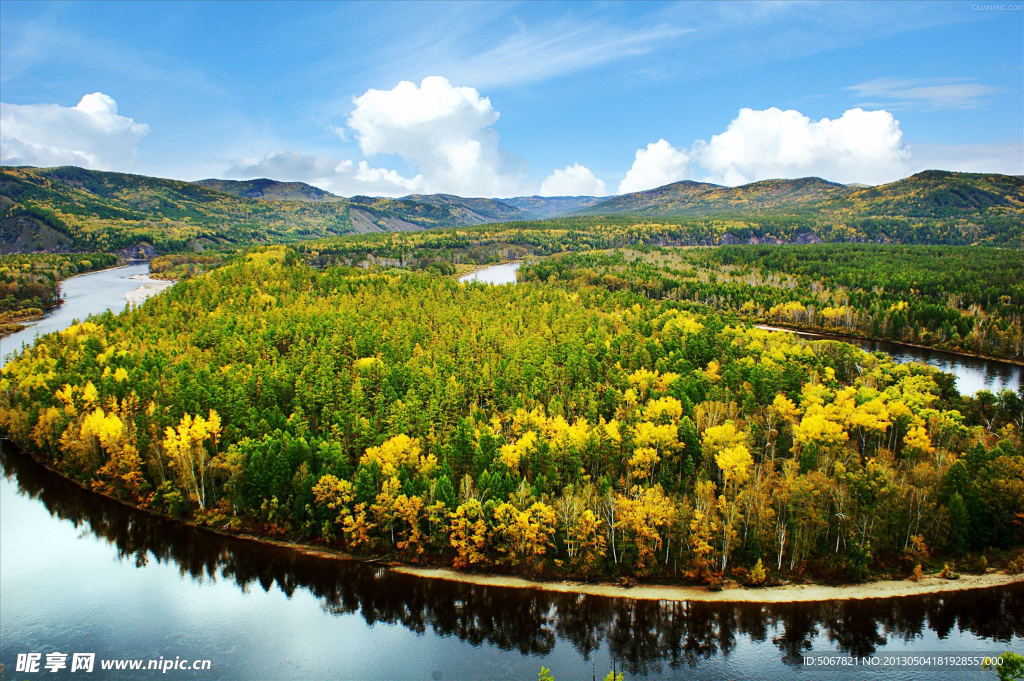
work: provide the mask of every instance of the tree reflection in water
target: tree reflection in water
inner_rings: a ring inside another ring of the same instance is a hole
[[[644,674],[733,653],[741,635],[755,642],[772,641],[785,663],[796,666],[821,633],[839,650],[856,656],[869,655],[888,641],[914,641],[930,629],[943,639],[957,628],[1000,643],[1024,634],[1024,588],[1016,587],[903,598],[792,604],[727,604],[639,601],[521,589],[489,587],[402,575],[372,564],[326,559],[252,541],[218,535],[150,515],[84,491],[6,446],[0,456],[6,478],[16,482],[19,492],[41,502],[52,516],[65,520],[115,546],[120,559],[141,567],[152,561],[177,564],[180,573],[198,581],[229,580],[244,590],[278,588],[289,596],[302,588],[314,594],[331,614],[360,614],[368,626],[378,622],[399,624],[419,634],[429,629],[441,636],[454,636],[473,645],[490,645],[524,654],[544,655],[552,651],[557,640],[567,641],[587,660],[604,645],[630,674]]]

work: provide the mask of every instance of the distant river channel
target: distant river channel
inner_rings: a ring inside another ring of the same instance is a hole
[[[898,363],[917,362],[930,365],[955,376],[957,389],[963,394],[971,395],[981,390],[989,390],[995,393],[1005,389],[1017,390],[1024,380],[1024,367],[1013,363],[972,357],[931,349],[915,347],[893,342],[858,339],[853,337],[828,336],[806,332],[763,326],[758,327],[790,332],[810,340],[836,339],[855,345],[869,352],[883,352],[891,356]],[[460,278],[461,282],[475,281],[494,284],[515,283],[520,262],[511,262],[482,269]]]
[[[31,345],[37,336],[64,329],[76,319],[83,321],[90,315],[103,313],[108,310],[122,311],[128,303],[127,295],[139,291],[133,298],[140,298],[167,286],[171,283],[148,277],[149,263],[137,263],[128,265],[75,276],[61,282],[60,287],[64,302],[44,316],[41,320],[31,323],[23,330],[0,339],[0,364],[4,364],[20,351],[23,345]]]
[[[1016,391],[1021,386],[1024,367],[1008,362],[979,358],[926,348],[921,348],[883,340],[869,340],[852,337],[837,336],[759,326],[764,328],[794,333],[809,340],[838,340],[858,346],[867,352],[882,352],[889,355],[898,363],[916,362],[930,365],[955,376],[957,389],[962,394],[971,396],[982,389],[997,393],[1005,389]]]

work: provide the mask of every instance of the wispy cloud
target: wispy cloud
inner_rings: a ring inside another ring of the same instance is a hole
[[[846,88],[866,100],[857,105],[862,106],[885,106],[892,109],[901,108],[907,109],[913,108],[931,111],[947,109],[974,109],[984,105],[989,96],[999,92],[999,88],[972,82],[965,79],[915,79],[881,78],[855,85]]]
[[[544,80],[577,72],[623,59],[644,55],[656,50],[672,40],[692,30],[670,25],[659,25],[634,29],[625,29],[600,23],[578,25],[573,22],[563,21],[535,30],[524,26],[495,47],[461,59],[448,70],[460,81],[482,86],[515,85]]]
[[[0,72],[0,83],[9,84],[24,77],[40,65],[65,63],[72,55],[78,67],[86,67],[112,74],[137,82],[158,83],[168,87],[187,89],[213,95],[224,94],[223,87],[210,79],[204,70],[193,67],[181,59],[155,52],[149,52],[87,35],[63,23],[39,21],[1,31],[4,67]]]
[[[626,59],[646,55],[671,46],[673,40],[694,30],[675,22],[654,20],[641,23],[620,21],[606,16],[597,18],[568,14],[542,22],[527,22],[508,14],[497,16],[489,14],[480,21],[469,22],[458,20],[438,33],[443,39],[429,41],[413,40],[403,44],[391,44],[381,52],[380,74],[399,74],[405,79],[441,74],[453,82],[483,88],[516,86],[543,81]]]

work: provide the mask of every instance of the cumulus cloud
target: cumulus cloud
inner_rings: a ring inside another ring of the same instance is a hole
[[[603,196],[606,192],[605,182],[596,177],[590,169],[575,162],[572,166],[568,166],[563,170],[555,170],[542,183],[539,192],[540,196]]]
[[[136,146],[150,131],[149,126],[118,114],[117,105],[114,99],[100,92],[84,95],[75,107],[65,107],[55,104],[38,104],[20,105],[0,103],[0,162],[7,165],[23,165],[46,166],[75,165],[100,170],[123,169],[132,165],[136,159]]]
[[[909,151],[903,142],[899,123],[887,110],[867,111],[857,108],[846,111],[841,118],[813,121],[798,111],[773,108],[758,110],[743,108],[723,133],[713,136],[710,141],[696,141],[692,151],[695,160],[712,174],[710,180],[730,185],[737,185],[764,179],[818,176],[835,182],[880,184],[906,176]]]
[[[618,190],[620,194],[642,191],[685,179],[690,175],[690,158],[687,153],[674,147],[663,138],[657,142],[651,143],[645,148],[637,150],[633,165],[619,185]]]
[[[406,178],[396,171],[383,168],[373,168],[365,161],[360,161],[357,171],[354,176],[357,181],[370,184],[400,187],[408,193],[415,193],[427,191],[423,175],[418,175],[411,178]]]
[[[348,125],[354,132],[363,155],[368,158],[381,154],[396,154],[417,171],[423,191],[452,193],[461,195],[504,196],[516,194],[522,190],[521,177],[507,155],[500,149],[498,133],[491,128],[500,116],[488,98],[483,96],[473,87],[454,87],[445,77],[425,77],[419,85],[404,80],[390,90],[371,89],[354,100],[355,107],[348,117]],[[412,182],[415,180],[397,176],[396,181]],[[379,169],[381,177],[393,172]]]

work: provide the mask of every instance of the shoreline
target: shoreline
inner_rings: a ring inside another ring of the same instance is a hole
[[[771,587],[750,587],[728,584],[722,590],[712,591],[709,587],[696,585],[637,584],[627,587],[607,582],[582,582],[570,579],[537,580],[515,575],[495,573],[461,572],[448,567],[422,567],[399,562],[389,558],[365,558],[321,546],[201,525],[191,520],[176,519],[94,490],[52,468],[42,461],[14,446],[19,455],[26,456],[52,474],[84,491],[159,519],[182,524],[198,531],[208,532],[227,538],[257,543],[324,560],[355,562],[389,569],[396,573],[424,579],[435,579],[488,587],[526,589],[645,601],[743,603],[790,603],[893,598],[1006,586],[1024,583],[1024,574],[1014,575],[995,571],[980,575],[964,574],[952,581],[931,574],[918,582],[908,580],[880,580],[866,583],[833,586],[821,584],[789,584]]]
[[[158,294],[175,284],[177,280],[167,280],[155,279],[149,275],[131,275],[127,279],[140,282],[140,286],[124,293],[127,303],[138,306],[148,298]]]
[[[742,603],[792,603],[893,598],[1006,586],[1024,583],[1024,574],[1013,575],[1000,572],[990,572],[983,575],[963,574],[957,579],[951,581],[932,574],[917,582],[909,580],[880,580],[858,584],[836,585],[814,584],[789,584],[771,587],[751,587],[728,585],[718,592],[699,585],[636,584],[628,587],[608,582],[582,582],[570,579],[537,580],[517,575],[481,572],[461,572],[449,567],[421,567],[384,558],[363,558],[325,547],[202,526],[189,521],[178,521],[202,531],[208,531],[221,536],[263,544],[321,559],[354,562],[386,568],[396,573],[420,578],[462,583],[492,588],[531,589],[552,592],[644,601]],[[165,516],[131,506],[160,518]]]
[[[135,263],[130,261],[125,264],[118,264],[108,267],[75,274],[73,276],[57,280],[58,301],[53,307],[44,310],[41,314],[13,322],[13,324],[19,324],[21,328],[0,333],[0,340],[30,327],[34,324],[46,318],[47,315],[60,308],[64,302],[62,295],[62,289],[63,283],[77,277],[84,276],[110,270],[126,267]]]
[[[752,325],[763,330],[811,334],[819,337],[823,340],[833,340],[842,342],[857,341],[887,343],[898,346],[902,346],[948,354],[954,356],[1006,363],[1015,366],[1024,366],[1024,360],[991,356],[957,350],[951,350],[939,347],[875,337],[867,336],[834,334],[820,329],[788,326],[775,322],[770,324],[759,322]]]
[[[19,332],[44,319],[50,310],[45,310],[40,314],[34,315],[16,320],[18,321],[5,322],[5,324],[19,327],[13,329],[0,331],[0,340]],[[50,309],[56,309],[59,306]]]
[[[647,601],[743,603],[789,603],[890,598],[1005,586],[1024,582],[1024,575],[1010,575],[1002,573],[990,573],[983,575],[962,575],[958,580],[948,580],[931,575],[918,582],[907,580],[883,580],[861,584],[833,586],[817,584],[794,584],[772,587],[758,587],[728,586],[720,591],[713,591],[703,586],[643,584],[627,587],[606,583],[587,583],[568,580],[542,582],[516,576],[492,574],[463,573],[447,568],[421,568],[402,564],[389,568],[400,574],[502,588],[528,588],[556,592]]]

